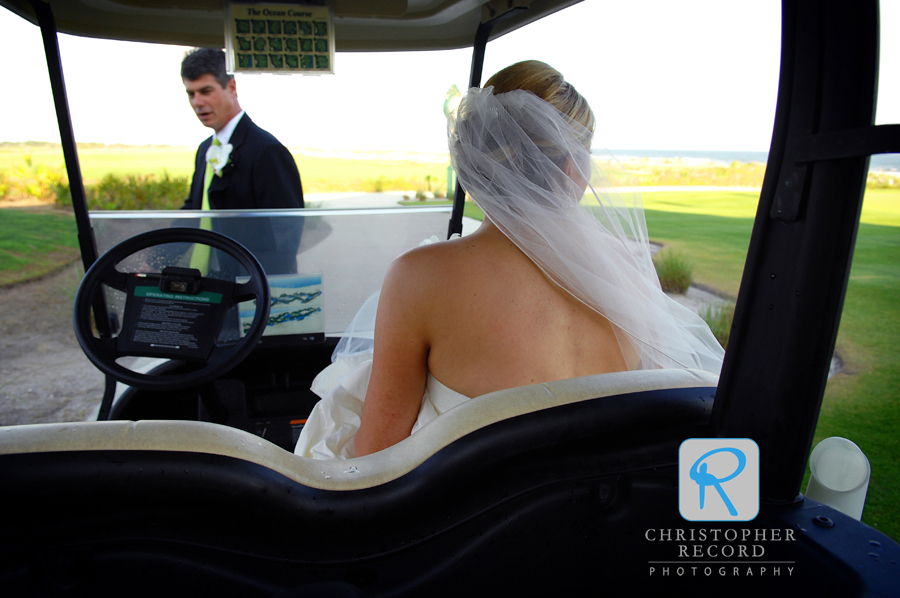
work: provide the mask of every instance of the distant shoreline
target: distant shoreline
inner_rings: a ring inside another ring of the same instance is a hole
[[[648,150],[626,149],[600,150],[594,149],[592,153],[598,157],[611,153],[615,158],[622,162],[629,162],[636,159],[665,160],[681,159],[690,163],[709,161],[725,164],[729,164],[733,162],[754,163],[766,163],[768,159],[768,151],[714,150]],[[869,171],[891,173],[900,172],[900,154],[878,154],[871,157]]]
[[[734,162],[751,163],[767,163],[768,152],[747,150],[687,150],[605,149],[595,148],[591,151],[595,158],[613,157],[621,163],[639,162],[664,163],[668,161],[679,161],[694,165],[706,163],[729,164]],[[407,161],[426,163],[449,163],[449,154],[445,152],[421,150],[399,150],[395,149],[381,150],[290,147],[292,154],[321,158],[368,160]],[[110,144],[86,142],[77,144],[80,150],[120,150],[161,151],[195,151],[195,146]],[[0,153],[23,152],[61,151],[61,145],[55,142],[33,141],[16,142],[0,141]],[[871,157],[870,172],[900,173],[900,154],[879,154]]]

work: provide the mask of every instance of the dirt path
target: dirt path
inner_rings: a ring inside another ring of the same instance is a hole
[[[0,290],[0,425],[79,421],[90,418],[99,404],[103,390],[103,376],[84,356],[75,338],[72,320],[72,308],[75,292],[82,275],[80,264],[76,263],[52,275],[39,280]]]

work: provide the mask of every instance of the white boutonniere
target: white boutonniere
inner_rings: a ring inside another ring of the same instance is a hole
[[[222,176],[222,171],[228,163],[230,159],[230,154],[232,150],[232,145],[230,144],[219,145],[211,144],[206,153],[206,159],[209,165],[213,168],[214,172],[217,176]]]

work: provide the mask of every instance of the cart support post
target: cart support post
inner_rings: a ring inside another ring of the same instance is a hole
[[[88,217],[86,199],[68,103],[63,74],[54,15],[49,4],[40,0],[29,0],[36,15],[41,32],[47,63],[66,168],[75,216],[83,264],[86,271],[97,258],[95,245]]]
[[[878,0],[830,2],[827,8],[816,0],[785,0],[783,6],[782,63],[772,144],[736,308],[732,330],[712,413],[712,435],[722,438],[752,438],[760,448],[760,499],[768,504],[788,504],[797,501],[823,397],[846,291],[868,170],[869,152],[898,145],[890,128],[874,128],[878,67]],[[857,151],[835,151],[828,139],[844,140],[847,130],[863,136]]]
[[[97,259],[96,246],[89,218],[85,192],[78,157],[65,86],[54,15],[49,4],[40,0],[28,0],[34,10],[41,31],[57,118],[76,224],[82,263],[86,272]],[[108,313],[103,298],[98,296],[93,303],[95,322],[101,336],[106,337],[111,335]]]

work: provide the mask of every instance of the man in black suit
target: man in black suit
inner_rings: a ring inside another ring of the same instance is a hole
[[[196,154],[195,169],[189,195],[182,209],[249,209],[300,208],[304,206],[302,186],[296,163],[288,150],[272,135],[254,124],[238,103],[235,78],[226,72],[224,51],[210,48],[198,48],[187,53],[182,63],[181,74],[191,106],[201,123],[214,130],[214,135],[201,143]],[[268,274],[295,273],[302,218],[262,218],[213,219],[213,229],[242,242],[260,261]]]

